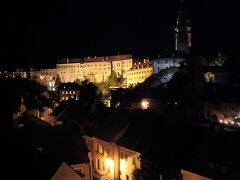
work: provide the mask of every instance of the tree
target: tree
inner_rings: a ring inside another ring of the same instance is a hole
[[[75,82],[79,85],[81,85],[81,83],[80,79],[76,79]]]
[[[210,61],[217,66],[222,66],[225,62],[227,59],[227,57],[221,53],[218,53],[218,54],[212,57],[211,57]]]
[[[112,69],[111,74],[108,79],[108,82],[110,86],[117,86],[118,84],[118,80],[116,72],[113,70]]]
[[[124,83],[125,79],[124,77],[123,79],[123,75],[119,75],[121,76],[118,78],[117,77],[117,82],[118,86],[120,86]]]
[[[55,81],[55,86],[58,87],[61,85],[61,80],[58,74]]]

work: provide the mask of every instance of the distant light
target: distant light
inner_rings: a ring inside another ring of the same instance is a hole
[[[221,123],[223,123],[223,120],[218,121]]]
[[[142,109],[148,109],[149,107],[149,101],[145,100],[142,100],[141,105],[142,105]]]
[[[234,121],[229,122],[233,125],[234,123]]]
[[[40,75],[40,79],[45,79],[43,78],[45,77]]]
[[[226,120],[223,122],[226,124],[230,123]]]

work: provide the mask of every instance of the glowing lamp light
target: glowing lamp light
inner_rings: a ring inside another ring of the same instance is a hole
[[[45,77],[40,75],[40,79],[45,79],[43,78]]]
[[[228,124],[228,121],[226,120],[223,122],[226,124]]]
[[[221,123],[223,123],[223,120],[218,121]]]
[[[106,168],[110,168],[110,171],[113,172],[114,166],[114,161],[112,159],[108,158],[105,160],[105,162]]]
[[[149,105],[149,102],[145,100],[142,100],[141,105],[142,105],[142,109],[148,109]]]
[[[125,159],[120,159],[120,170],[122,173],[126,173],[126,163]]]
[[[234,121],[229,122],[233,125],[234,123]]]

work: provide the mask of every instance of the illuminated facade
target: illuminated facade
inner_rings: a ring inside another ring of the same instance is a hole
[[[84,68],[83,63],[80,62],[83,60],[79,59],[73,59],[71,60],[67,59],[65,60],[61,60],[63,61],[59,64],[57,64],[57,66],[56,70],[59,77],[62,83],[73,82],[77,80],[77,79],[81,80],[85,80],[84,73]]]
[[[107,81],[107,80],[111,73],[111,70],[114,70],[118,76],[122,76],[126,78],[126,73],[132,66],[133,62],[132,55],[119,55],[115,56],[92,57],[83,58],[67,59],[61,60],[57,65],[57,74],[59,75],[61,82],[73,82],[79,79],[80,81],[87,80],[98,83]]]
[[[126,180],[134,179],[134,175],[133,175],[135,170],[140,169],[140,153],[123,147],[116,144],[112,142],[108,142],[97,138],[96,137],[92,137],[84,136],[85,140],[88,147],[91,152],[92,160],[91,158],[92,165],[93,177],[97,179],[106,179],[113,180],[117,179]]]
[[[142,64],[141,62],[134,64],[134,65],[127,73],[127,87],[135,86],[139,83],[140,83],[144,82],[147,78],[153,74],[153,71],[152,62],[151,62],[148,60],[144,60],[144,61]]]
[[[113,69],[116,73],[118,77],[122,75],[124,79],[125,78],[127,77],[127,71],[131,69],[133,65],[133,59],[131,54],[127,55],[122,55],[110,56],[109,59],[111,61],[112,65],[112,71]]]
[[[175,30],[176,34],[175,35],[175,50],[178,52],[188,53],[190,52],[191,42],[191,28],[189,19],[185,10],[182,2],[181,1],[181,6],[179,12],[178,10],[177,23]]]

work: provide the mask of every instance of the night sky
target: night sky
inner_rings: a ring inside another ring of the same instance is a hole
[[[1,32],[0,69],[8,67],[16,67],[17,65],[21,67],[49,67],[55,64],[58,58],[69,57],[79,57],[118,54],[132,52],[140,56],[147,57],[153,57],[166,50],[174,50],[174,31],[176,20],[177,10],[179,6],[179,0],[160,0],[156,1],[132,0],[97,1],[67,0],[43,0],[39,1],[33,0],[24,1],[10,0],[0,5],[1,21]],[[230,55],[234,55],[232,59],[236,60],[236,55],[239,48],[239,8],[237,2],[213,0],[185,0],[185,5],[191,21],[193,37],[193,49],[198,52],[203,53],[212,53],[216,51],[222,51]]]

